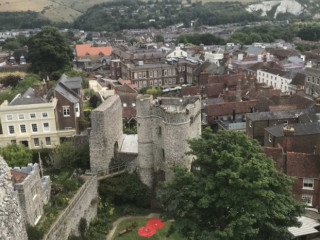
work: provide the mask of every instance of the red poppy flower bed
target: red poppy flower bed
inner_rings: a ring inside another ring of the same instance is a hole
[[[160,228],[164,227],[165,223],[161,221],[162,220],[158,218],[154,218],[147,221],[146,226],[140,227],[138,230],[138,235],[144,237],[149,237],[153,236],[156,232],[157,229],[162,229]]]
[[[161,221],[162,220],[158,218],[154,218],[149,220],[148,220],[146,224],[146,226],[153,227],[156,229],[160,229],[164,227],[165,225],[165,223]]]

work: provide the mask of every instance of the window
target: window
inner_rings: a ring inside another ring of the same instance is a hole
[[[164,76],[167,76],[167,70],[164,70]]]
[[[158,85],[161,86],[162,84],[162,80],[160,78],[158,81]]]
[[[18,114],[18,119],[21,120],[25,119],[25,118],[24,114]]]
[[[161,77],[162,75],[162,70],[158,71],[158,76]]]
[[[36,114],[34,113],[30,113],[30,117],[31,119],[35,119],[36,118]]]
[[[149,83],[150,86],[153,86],[153,80],[150,80]]]
[[[252,122],[253,121],[249,120],[249,125],[250,129],[252,126]]]
[[[63,116],[66,117],[70,116],[70,107],[68,106],[63,106]]]
[[[142,73],[140,72],[138,74],[140,79],[141,77],[142,79]]]
[[[146,78],[146,72],[143,72],[143,78]]]
[[[272,136],[273,135],[269,134],[268,139],[271,144],[272,141]]]
[[[15,132],[14,126],[12,125],[10,125],[8,126],[9,134],[14,134]]]
[[[157,87],[158,85],[158,81],[156,80],[154,80],[154,86]]]
[[[168,70],[168,74],[170,77],[171,73],[171,69]]]
[[[38,129],[37,124],[31,124],[32,133],[33,132],[38,132]]]
[[[13,115],[11,114],[7,115],[6,116],[7,121],[9,121],[13,120]]]
[[[157,71],[154,71],[154,75],[153,73],[154,77],[157,77]]]
[[[135,71],[134,75],[134,79],[137,79],[138,77],[138,75]]]
[[[307,206],[312,206],[312,195],[304,194],[302,194],[302,202],[306,203]]]
[[[20,133],[26,133],[26,125],[25,124],[21,124],[20,127]]]
[[[35,138],[33,139],[34,141],[34,146],[38,147],[39,146],[40,146],[39,142],[39,138]]]
[[[43,123],[43,131],[45,132],[49,132],[50,130],[49,123]]]
[[[180,83],[183,83],[184,82],[184,78],[182,76],[180,79]]]
[[[178,72],[180,72],[181,71],[181,67],[179,66],[178,68]]]
[[[46,137],[45,139],[46,143],[46,145],[51,145],[51,138],[50,137]]]
[[[172,69],[172,75],[176,75],[176,70],[174,69]]]
[[[185,71],[185,66],[182,66],[182,71]]]
[[[314,188],[314,179],[304,178],[303,181],[303,189],[308,189],[313,190]]]
[[[143,87],[146,87],[147,85],[147,81],[143,81]]]
[[[152,77],[153,77],[153,71],[149,71],[149,76]]]
[[[46,112],[42,112],[42,118],[47,118],[48,117],[48,113]]]

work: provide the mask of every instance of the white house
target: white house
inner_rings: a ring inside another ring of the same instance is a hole
[[[264,83],[269,86],[271,86],[275,89],[280,89],[282,93],[288,94],[290,93],[289,86],[292,80],[292,77],[291,72],[284,71],[270,68],[265,68],[257,70],[257,79],[259,83]]]
[[[205,52],[204,58],[206,62],[207,60],[211,63],[217,64],[219,67],[219,60],[223,59],[224,55],[224,50],[220,48],[219,48],[214,52]]]
[[[166,58],[170,58],[183,57],[187,57],[187,52],[183,50],[182,51],[180,47],[176,47],[175,49],[170,52],[166,55]]]

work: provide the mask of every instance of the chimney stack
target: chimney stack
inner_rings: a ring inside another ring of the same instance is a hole
[[[41,84],[36,84],[33,86],[34,92],[35,97],[42,97],[43,93],[43,91],[40,85]]]
[[[287,125],[283,127],[283,133],[284,137],[283,142],[283,147],[285,152],[291,152],[292,150],[295,130],[293,126]]]

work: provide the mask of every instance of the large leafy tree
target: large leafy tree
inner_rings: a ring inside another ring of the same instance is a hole
[[[0,154],[4,159],[10,167],[25,167],[28,163],[32,162],[33,154],[32,156],[32,151],[28,148],[21,144],[18,144],[12,143],[0,149]]]
[[[175,227],[191,239],[240,240],[262,240],[287,239],[288,235],[287,227],[299,225],[296,218],[303,210],[303,205],[294,199],[291,192],[292,179],[275,169],[273,161],[264,154],[257,142],[249,139],[242,133],[222,131],[215,134],[206,129],[201,138],[188,141],[191,149],[190,154],[194,155],[195,159],[191,172],[180,168],[175,168],[175,179],[163,183],[158,195],[163,204],[166,211],[165,216],[175,219]]]
[[[29,39],[28,44],[29,55],[28,56],[29,61],[32,63],[31,69],[36,73],[40,73],[42,77],[49,75],[51,76],[53,72],[61,72],[70,69],[72,65],[73,54],[67,39],[64,35],[59,32],[57,28],[47,26],[42,28],[42,30],[34,36]]]

